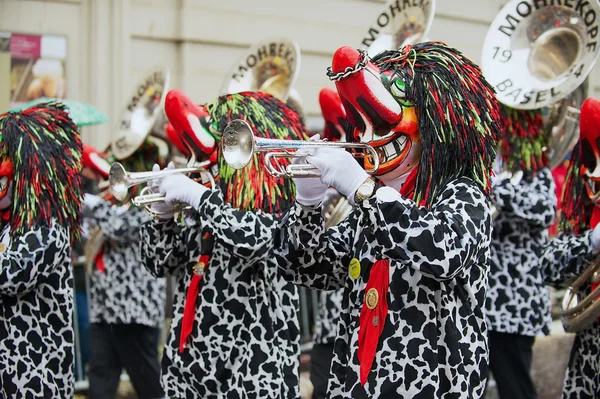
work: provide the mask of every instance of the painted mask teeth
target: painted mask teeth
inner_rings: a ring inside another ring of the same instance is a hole
[[[385,162],[389,160],[393,159],[400,155],[406,145],[408,138],[402,134],[398,139],[392,141],[382,147],[385,155]]]

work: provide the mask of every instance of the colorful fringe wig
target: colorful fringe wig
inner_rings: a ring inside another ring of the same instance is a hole
[[[500,115],[502,119],[503,133],[500,142],[500,150],[505,169],[512,172],[522,170],[526,176],[534,176],[540,169],[548,166],[547,158],[544,150],[547,146],[549,137],[545,130],[541,110],[520,110],[501,105],[500,110]]]
[[[406,84],[406,97],[414,101],[421,135],[423,150],[419,166],[413,199],[417,203],[423,205],[431,205],[432,200],[437,197],[449,181],[464,176],[473,179],[485,193],[490,193],[490,174],[495,158],[497,142],[501,133],[499,107],[493,88],[484,78],[479,67],[467,58],[459,51],[440,42],[426,42],[406,47],[396,51],[384,51],[373,58],[372,62],[379,67],[382,73],[391,72],[390,80],[400,79]]]
[[[37,226],[50,226],[53,219],[70,230],[71,240],[79,239],[81,230],[81,221],[82,185],[80,173],[82,166],[82,145],[77,127],[70,118],[64,104],[56,102],[46,102],[19,112],[10,112],[0,116],[0,158],[9,158],[13,164],[14,172],[12,202],[10,217],[11,230],[13,234],[21,234]]]
[[[256,137],[297,140],[307,139],[306,129],[298,113],[284,103],[270,95],[258,92],[241,92],[243,93],[225,95],[206,105],[211,118],[213,129],[219,132],[223,132],[227,124],[234,119],[243,119],[249,123]],[[219,155],[219,184],[226,202],[237,208],[245,210],[255,210],[260,209],[268,213],[281,214],[292,204],[295,196],[295,186],[292,179],[274,178],[266,170],[264,161],[265,153],[259,153],[254,155],[249,165],[239,171],[232,168],[226,163],[223,157]]]
[[[559,231],[572,232],[576,234],[582,233],[590,228],[590,223],[595,207],[587,192],[585,179],[582,175],[583,170],[581,145],[579,142],[573,149],[565,180],[562,196],[562,200],[561,215],[559,223]]]

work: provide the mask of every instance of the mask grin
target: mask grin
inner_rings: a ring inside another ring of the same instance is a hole
[[[0,210],[8,209],[11,202],[8,196],[9,190],[14,177],[14,169],[12,163],[9,159],[4,159],[0,164]]]

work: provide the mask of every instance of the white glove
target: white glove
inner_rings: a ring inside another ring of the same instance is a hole
[[[600,252],[600,224],[598,224],[593,230],[591,236],[591,243],[594,253],[596,253]]]
[[[353,199],[356,191],[369,176],[350,153],[342,149],[332,148],[320,148],[315,151],[314,155],[307,157],[307,161],[321,170],[321,180],[325,185],[334,187],[343,195],[350,200]]]
[[[324,199],[328,186],[322,183],[320,178],[315,177],[313,178],[295,178],[293,179],[296,186],[296,201],[302,205],[307,206],[312,206],[320,204]],[[313,154],[316,149],[310,149],[302,148],[296,152],[297,157],[292,159],[292,164],[306,163],[306,157]],[[320,140],[320,134],[315,134],[310,139],[310,141]]]
[[[155,212],[160,214],[156,216],[160,219],[172,219],[174,216],[173,208],[173,204],[164,202],[160,203],[150,204],[150,209]],[[155,192],[158,192],[160,184],[163,179],[153,179],[148,182],[148,187],[153,187]],[[154,172],[160,171],[160,167],[158,164],[154,164],[152,170]],[[168,166],[164,169],[174,169],[174,162],[169,162]]]
[[[188,176],[181,174],[176,174],[163,178],[159,188],[161,193],[165,195],[165,203],[171,205],[176,201],[187,203],[195,209],[199,207],[202,195],[210,189],[192,180]]]

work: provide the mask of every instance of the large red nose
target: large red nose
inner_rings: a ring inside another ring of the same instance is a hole
[[[319,102],[323,117],[325,121],[324,138],[331,140],[339,140],[343,138],[345,134],[343,126],[343,122],[346,118],[346,114],[339,95],[335,90],[328,88],[323,88],[319,94]]]
[[[600,101],[594,98],[588,98],[583,102],[580,113],[580,135],[581,139],[587,139],[593,147],[596,147],[594,151],[598,151],[596,141],[600,136]]]
[[[335,73],[340,73],[345,72],[346,68],[350,68],[356,66],[360,62],[361,58],[361,53],[357,50],[348,46],[344,46],[337,49],[334,54],[332,60],[332,71]]]

